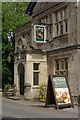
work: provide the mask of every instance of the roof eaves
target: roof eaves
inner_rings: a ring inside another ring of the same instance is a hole
[[[13,30],[14,32],[20,28],[25,26],[29,24],[30,23],[32,22],[30,21],[22,25],[17,27]]]

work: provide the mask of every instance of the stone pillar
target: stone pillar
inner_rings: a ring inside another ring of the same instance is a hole
[[[17,82],[16,77],[17,77],[16,74],[17,70],[16,72],[17,67],[16,69],[16,63],[14,63],[14,82],[16,85],[16,80]]]
[[[16,91],[16,95],[19,95],[19,82],[18,69],[18,64],[16,63],[14,63],[14,82]]]
[[[75,51],[72,51],[72,53],[69,57],[69,59],[68,72],[69,73],[68,75],[69,87],[70,85],[71,92],[74,102],[77,102],[78,94],[78,62],[77,58],[78,60],[77,50],[73,50]],[[74,89],[73,90],[73,88],[74,88]]]
[[[25,79],[24,83],[27,83],[27,62],[25,62],[25,72],[24,79]]]
[[[24,99],[30,99],[32,97],[30,95],[31,87],[30,83],[25,83],[24,86]]]

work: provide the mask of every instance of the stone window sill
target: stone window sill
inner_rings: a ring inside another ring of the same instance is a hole
[[[40,86],[39,85],[36,85],[32,86],[32,89],[40,89]]]
[[[64,33],[66,34],[56,36],[52,39],[54,39],[67,36],[68,34],[69,33]]]

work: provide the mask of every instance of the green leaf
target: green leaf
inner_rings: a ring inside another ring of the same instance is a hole
[[[9,43],[8,36],[11,34],[9,33],[14,31],[13,30],[17,27],[22,25],[29,21],[30,21],[30,17],[29,16],[25,14],[27,8],[29,4],[28,2],[3,2],[2,5],[2,85],[4,88],[4,84],[8,84],[8,83],[12,85],[13,84],[14,76],[14,65],[12,60],[11,63],[8,63],[7,60],[9,53],[12,59],[13,57],[14,50],[15,46],[14,48],[15,44],[14,46],[15,40],[15,36],[11,37],[11,39]],[[10,42],[13,42],[13,46],[11,46]]]

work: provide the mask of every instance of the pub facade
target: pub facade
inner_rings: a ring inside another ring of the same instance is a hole
[[[40,89],[40,87],[42,84],[46,86],[48,81],[48,76],[51,75],[65,75],[67,76],[71,92],[72,97],[76,100],[79,96],[80,92],[79,88],[80,74],[79,70],[80,68],[80,41],[78,25],[79,20],[80,16],[79,13],[79,9],[80,3],[72,2],[32,2],[34,3],[30,3],[27,9],[26,14],[30,15],[30,19],[31,21],[15,29],[15,51],[14,56],[15,60],[14,65],[14,83],[16,86],[16,95],[22,95],[26,98],[24,99],[29,99],[37,97],[39,93]]]

